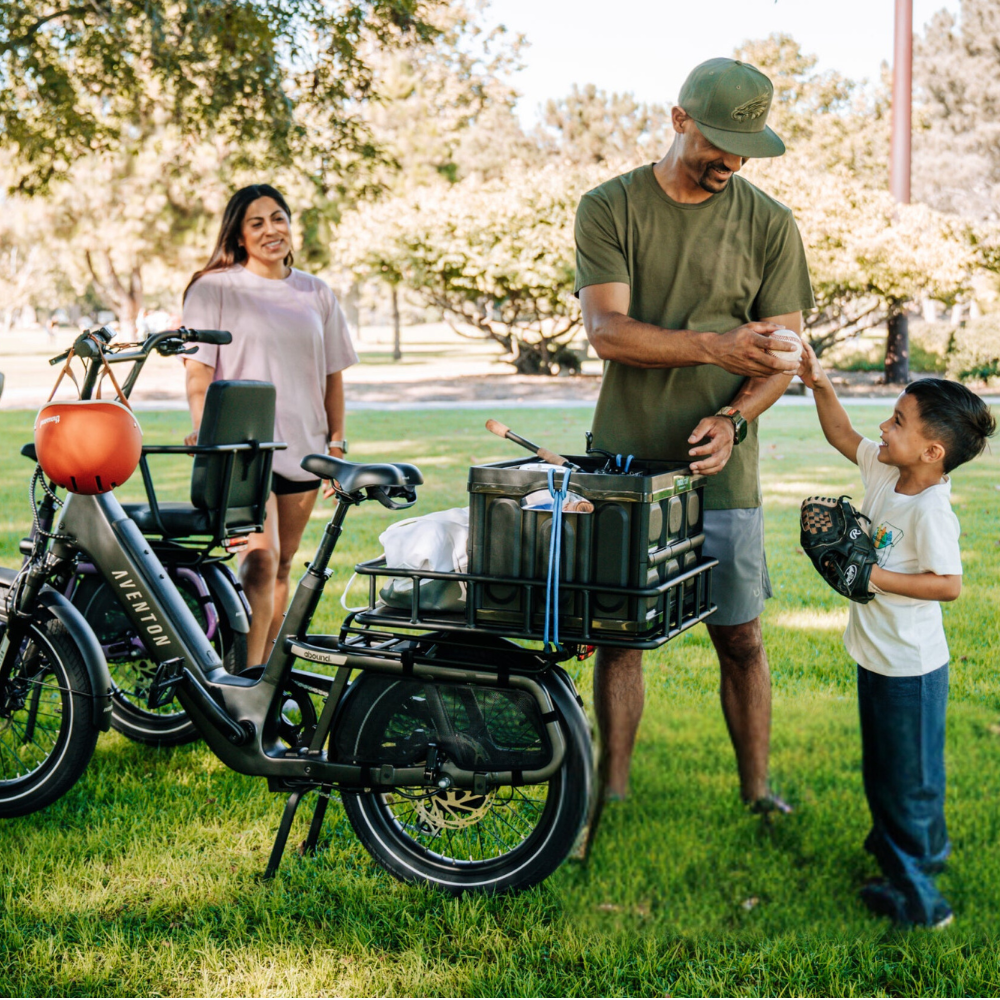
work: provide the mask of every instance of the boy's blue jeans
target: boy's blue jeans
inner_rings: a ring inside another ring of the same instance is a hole
[[[942,870],[950,849],[944,814],[945,778],[944,755],[945,717],[948,688],[948,664],[923,676],[889,677],[858,667],[858,689],[862,739],[864,788],[872,816],[872,827],[864,847],[875,856],[884,874],[905,900],[897,919],[902,923],[933,924],[948,908],[932,877]]]

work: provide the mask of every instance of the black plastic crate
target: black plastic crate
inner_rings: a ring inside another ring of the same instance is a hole
[[[560,633],[585,631],[593,637],[645,637],[659,633],[668,608],[659,588],[702,563],[704,476],[692,476],[686,464],[633,460],[629,475],[603,473],[604,457],[568,456],[585,471],[570,474],[567,489],[594,503],[592,513],[564,512],[560,584]],[[524,509],[520,504],[527,495],[547,488],[547,471],[540,459],[514,459],[470,468],[468,487],[470,503],[470,574],[486,580],[470,597],[476,627],[522,626],[529,620],[540,634],[544,617],[545,587],[524,587],[522,582],[547,580],[552,511]],[[680,594],[691,600],[696,577],[689,577]],[[562,482],[562,472],[555,472],[557,486]]]

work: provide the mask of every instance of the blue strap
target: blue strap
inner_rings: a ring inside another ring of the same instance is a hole
[[[631,463],[634,457],[631,453],[627,457],[623,471],[626,475],[628,473]]]
[[[557,489],[554,480],[554,469],[548,469],[548,488],[553,501],[550,543],[545,606],[545,617],[543,639],[545,651],[549,651],[550,641],[550,627],[554,647],[560,650],[558,621],[559,613],[559,583],[561,560],[561,544],[563,513],[563,505],[567,496],[569,478],[572,470],[564,469],[561,487]]]

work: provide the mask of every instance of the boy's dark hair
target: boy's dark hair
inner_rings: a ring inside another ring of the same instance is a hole
[[[904,393],[914,397],[927,436],[938,438],[945,448],[944,469],[945,473],[981,455],[987,440],[996,431],[996,420],[983,400],[960,383],[940,378],[924,378],[912,382],[905,387]]]

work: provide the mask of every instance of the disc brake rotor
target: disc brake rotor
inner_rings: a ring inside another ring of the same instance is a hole
[[[485,794],[477,794],[469,790],[452,788],[446,791],[441,791],[428,798],[419,800],[416,805],[417,812],[421,820],[434,829],[462,829],[479,823],[493,807],[495,792],[491,791]]]

